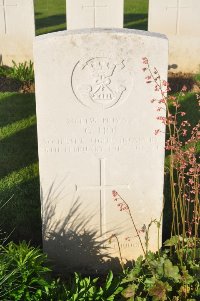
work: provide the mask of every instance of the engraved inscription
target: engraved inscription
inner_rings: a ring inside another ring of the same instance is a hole
[[[106,207],[106,191],[107,189],[111,190],[116,189],[130,189],[130,186],[128,185],[117,185],[119,184],[111,185],[107,185],[106,182],[106,159],[104,158],[100,158],[99,161],[99,185],[95,186],[80,186],[76,185],[76,192],[77,196],[81,196],[80,195],[81,190],[98,190],[100,193],[99,197],[100,207],[100,235],[102,236],[104,231],[103,227],[106,223],[105,219],[105,215],[104,211]]]
[[[70,137],[64,138],[47,139],[43,140],[42,147],[43,151],[47,153],[88,153],[90,152],[96,154],[101,153],[105,153],[109,154],[122,152],[124,151],[141,152],[145,151],[145,147],[148,145],[155,150],[159,150],[159,144],[155,137],[147,137],[144,138],[140,137],[121,137],[115,138],[109,137],[111,138],[105,137],[89,137],[79,138],[72,136]]]
[[[3,17],[3,31],[0,27],[0,32],[6,34],[8,30],[7,27],[8,27],[7,20],[7,8],[10,7],[16,7],[17,5],[17,1],[15,0],[1,0],[0,3],[0,10],[2,11]]]
[[[122,116],[120,117],[71,117],[66,119],[66,127],[69,134],[58,137],[44,137],[41,145],[43,152],[51,154],[55,153],[91,153],[103,156],[126,151],[127,152],[146,152],[146,147],[148,146],[156,151],[159,150],[160,141],[157,136],[131,136],[127,133],[120,133],[121,127],[131,127],[132,120],[126,118]]]
[[[112,59],[104,57],[98,57],[83,61],[79,61],[75,66],[73,70],[72,75],[71,83],[73,92],[78,101],[85,106],[92,108],[103,109],[107,109],[112,107],[121,102],[126,98],[129,91],[130,90],[131,76],[127,76],[128,69],[127,71],[125,60],[116,61]],[[129,83],[127,83],[127,79],[129,79]]]
[[[177,0],[176,6],[170,6],[172,7],[168,6],[166,7],[167,11],[169,9],[176,9],[176,34],[179,34],[180,32],[180,28],[181,14],[181,10],[187,8],[189,8],[189,6],[185,6],[181,5],[182,1],[183,0]]]

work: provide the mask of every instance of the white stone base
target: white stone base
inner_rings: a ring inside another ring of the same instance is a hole
[[[21,43],[19,39],[19,38],[10,37],[10,40],[7,36],[5,37],[0,36],[0,64],[3,65],[11,66],[13,65],[12,61],[19,63],[27,61],[33,61],[33,48],[32,43],[33,45],[33,38],[25,42],[27,43],[23,43],[23,38],[21,38]]]

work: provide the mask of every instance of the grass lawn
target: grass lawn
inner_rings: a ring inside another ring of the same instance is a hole
[[[39,186],[38,167],[37,142],[35,105],[35,98],[34,94],[4,93],[0,93],[0,202],[1,200],[0,208],[7,200],[12,199],[1,210],[1,227],[9,233],[14,230],[12,237],[16,240],[19,238],[33,241],[37,244],[41,243],[41,232]]]
[[[0,93],[0,198],[1,218],[0,227],[9,233],[13,232],[11,236],[15,241],[25,239],[30,240],[36,244],[41,244],[41,224],[40,209],[39,184],[36,123],[35,102],[35,94],[4,93]],[[65,29],[66,25],[65,18],[65,0],[39,0],[35,1],[36,11],[36,22],[37,34],[61,30]],[[125,27],[140,29],[147,29],[147,22],[148,0],[125,0]],[[185,98],[182,101],[185,110],[188,114],[189,121],[194,125],[198,122],[199,115],[195,94],[187,93]],[[168,185],[166,181],[165,186],[165,200],[169,199]],[[164,216],[166,223],[169,219],[168,208],[166,208]],[[164,237],[168,235],[167,230],[164,228]],[[3,204],[7,202],[11,197],[11,200],[2,208]],[[199,144],[199,152],[200,150],[200,142]]]
[[[52,32],[66,29],[66,0],[38,0],[40,1],[35,1],[35,8],[36,28],[36,35],[43,34],[48,32]]]

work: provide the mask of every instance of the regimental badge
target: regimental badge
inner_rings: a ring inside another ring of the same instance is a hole
[[[74,94],[79,102],[88,107],[100,109],[106,109],[111,108],[117,104],[122,102],[127,96],[129,91],[131,79],[130,78],[130,74],[128,77],[128,71],[126,67],[125,60],[116,61],[112,59],[104,57],[97,57],[88,60],[84,62],[80,60],[75,66],[72,73],[72,89]]]

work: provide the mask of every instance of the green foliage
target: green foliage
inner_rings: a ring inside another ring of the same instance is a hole
[[[115,277],[114,279],[113,274],[114,273],[110,272],[109,273],[104,284],[102,287],[98,285],[98,278],[92,279],[89,277],[82,278],[79,274],[75,273],[75,276],[71,284],[67,285],[63,285],[63,290],[60,296],[59,300],[66,301],[98,301],[96,300],[103,301],[111,301],[116,300],[115,297],[120,294],[120,293],[123,289],[123,288],[120,284],[120,279]]]
[[[13,60],[13,66],[10,70],[10,77],[14,79],[18,80],[22,82],[29,83],[34,82],[34,75],[33,62],[30,62],[32,61],[16,64]]]
[[[51,285],[46,279],[46,277],[50,271],[49,268],[45,267],[44,264],[46,260],[46,256],[38,249],[31,247],[24,242],[18,245],[17,245],[12,242],[5,246],[0,246],[0,300],[8,301],[35,301],[44,300],[48,296]]]
[[[175,251],[171,255],[168,249],[159,253],[148,252],[145,259],[141,256],[136,260],[132,269],[127,271],[125,277],[122,282],[126,287],[122,293],[123,297],[131,301],[162,301],[169,300],[178,301],[191,300],[195,301],[199,300],[200,294],[200,264],[196,261],[192,260],[192,258],[188,258],[182,266],[178,260]]]
[[[120,294],[123,288],[120,284],[122,280],[118,277],[113,278],[113,273],[110,271],[103,286],[98,285],[99,278],[92,279],[89,277],[81,277],[77,272],[69,283],[62,283],[59,279],[52,281],[50,277],[51,275],[51,271],[46,265],[46,256],[38,249],[30,246],[23,242],[17,245],[11,241],[8,245],[4,246],[0,245],[0,300],[7,301],[86,301],[94,300],[99,301],[114,301],[116,296]]]
[[[0,77],[4,77],[11,78],[17,81],[28,84],[34,82],[34,73],[33,62],[30,62],[32,61],[17,64],[16,62],[12,61],[13,62],[13,66],[11,67],[4,66],[0,66]]]
[[[34,81],[34,75],[33,62],[30,62],[32,61],[16,64],[13,60],[13,68],[11,69],[12,71],[10,76],[15,79],[20,80],[18,81],[29,83]]]
[[[8,77],[9,75],[9,70],[10,68],[6,66],[0,66],[0,77]]]

